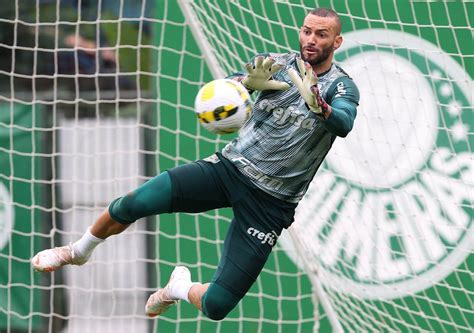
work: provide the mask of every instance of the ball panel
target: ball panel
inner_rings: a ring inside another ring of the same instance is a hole
[[[208,83],[201,88],[202,94],[201,92],[200,99],[203,103],[212,99],[214,95],[216,86],[216,82],[214,81],[212,81]]]

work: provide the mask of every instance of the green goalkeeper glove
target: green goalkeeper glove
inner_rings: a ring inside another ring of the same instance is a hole
[[[318,116],[326,120],[331,115],[331,108],[321,96],[318,86],[317,87],[318,80],[310,64],[298,58],[297,65],[300,72],[300,76],[292,67],[288,71],[288,75],[299,91],[302,97],[305,101],[308,108]]]
[[[241,83],[249,90],[260,90],[258,91],[267,90],[285,90],[289,88],[289,86],[286,82],[282,82],[272,79],[272,75],[278,71],[284,66],[276,64],[274,59],[270,57],[256,56],[254,64],[250,63],[246,63],[246,69],[248,73],[242,80]]]

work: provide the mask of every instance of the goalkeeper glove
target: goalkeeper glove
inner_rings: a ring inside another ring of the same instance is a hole
[[[310,64],[298,58],[297,65],[300,72],[301,76],[297,73],[295,69],[291,68],[288,71],[289,77],[297,88],[309,109],[322,119],[326,120],[331,115],[331,108],[321,96],[318,86],[317,87],[318,80]]]
[[[253,65],[252,63],[246,63],[246,69],[248,73],[242,80],[241,83],[249,90],[260,90],[258,91],[267,90],[285,90],[289,88],[289,86],[286,82],[282,82],[278,81],[272,79],[272,75],[281,69],[283,65],[275,64],[275,60],[269,57],[257,56]]]

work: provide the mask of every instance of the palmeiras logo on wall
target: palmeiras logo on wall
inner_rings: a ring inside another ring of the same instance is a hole
[[[0,182],[0,252],[8,242],[10,238],[13,225],[14,216],[11,197],[6,187]]]
[[[367,299],[389,299],[403,297],[427,289],[445,278],[464,261],[473,249],[474,235],[473,221],[474,173],[472,132],[474,128],[474,119],[472,107],[472,80],[460,65],[433,44],[412,35],[396,31],[372,29],[345,34],[344,46],[337,52],[336,60],[353,78],[361,91],[361,101],[354,129],[346,139],[337,139],[322,169],[318,173],[298,208],[293,226],[307,258],[318,261],[320,281],[331,289]],[[301,263],[288,236],[281,237],[281,243],[295,262]]]

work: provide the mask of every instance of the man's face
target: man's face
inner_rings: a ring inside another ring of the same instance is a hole
[[[313,66],[320,64],[329,59],[332,61],[332,57],[334,50],[340,46],[342,42],[342,38],[339,34],[339,28],[336,19],[331,17],[320,17],[309,13],[306,17],[300,30],[299,40],[300,44],[300,51],[302,59]]]

